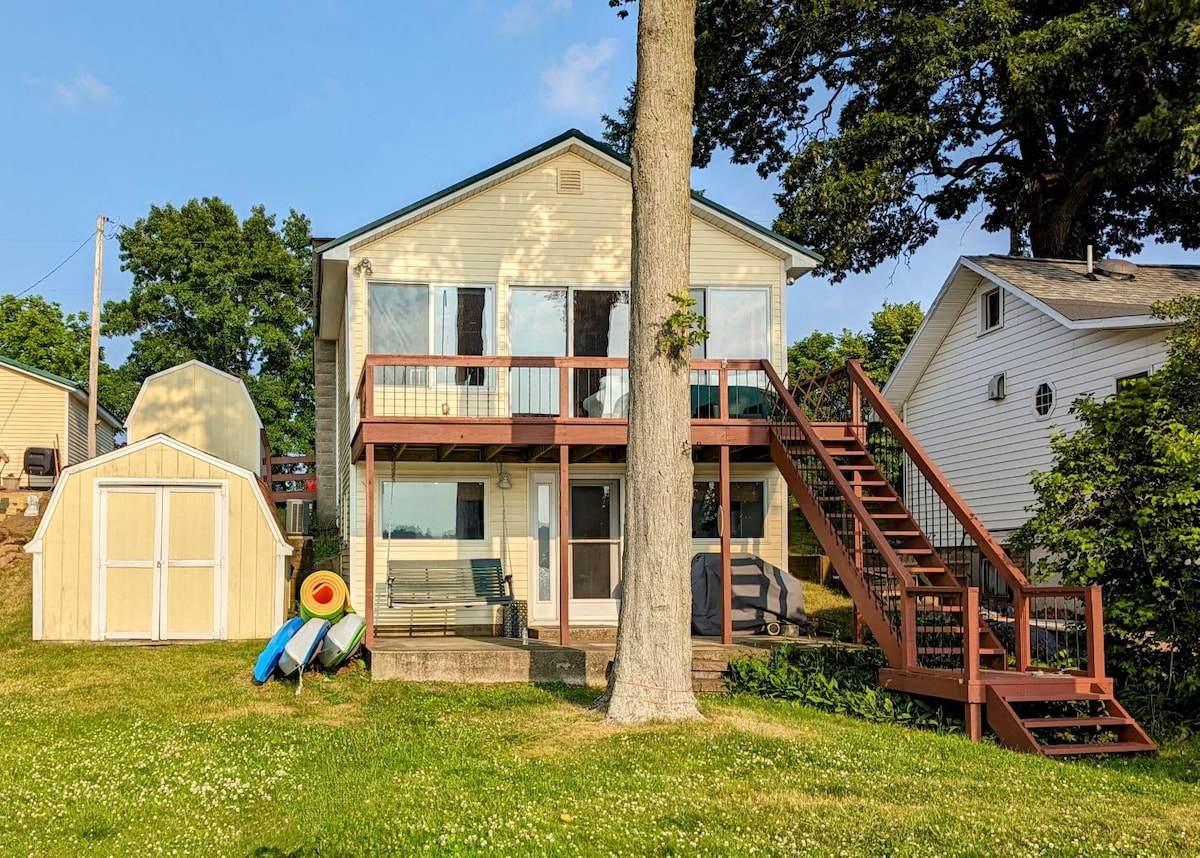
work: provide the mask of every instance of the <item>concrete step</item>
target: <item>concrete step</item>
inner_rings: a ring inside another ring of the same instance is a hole
[[[613,625],[579,626],[572,625],[570,631],[570,639],[572,644],[579,643],[612,643],[616,641],[617,626]],[[530,639],[557,644],[559,640],[559,630],[557,626],[530,626],[528,630]]]

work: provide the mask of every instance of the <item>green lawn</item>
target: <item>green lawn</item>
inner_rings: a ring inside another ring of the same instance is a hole
[[[614,731],[585,709],[591,694],[562,688],[450,688],[373,682],[359,673],[307,680],[298,699],[290,683],[253,687],[248,674],[258,646],[238,644],[150,648],[34,645],[28,641],[28,563],[0,572],[0,645],[6,649],[0,665],[0,854],[34,856],[480,854],[509,855],[1193,855],[1200,852],[1200,745],[1172,747],[1158,759],[1060,764],[961,739],[864,724],[780,702],[706,698],[707,723]]]

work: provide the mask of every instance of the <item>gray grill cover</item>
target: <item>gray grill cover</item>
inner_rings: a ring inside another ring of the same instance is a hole
[[[793,576],[752,555],[734,555],[732,559],[732,626],[735,631],[759,631],[769,622],[777,621],[803,625],[807,623],[801,582]],[[722,630],[721,559],[720,554],[705,553],[694,555],[691,572],[693,600],[692,611],[692,633],[701,636],[719,636]]]

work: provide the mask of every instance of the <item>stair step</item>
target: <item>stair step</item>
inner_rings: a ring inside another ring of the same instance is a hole
[[[963,631],[963,627],[959,625],[935,626],[919,626],[915,628],[916,634],[961,634]]]
[[[923,535],[921,531],[917,530],[893,531],[886,531],[881,531],[885,537],[894,538],[898,538],[919,537]]]
[[[1100,701],[1112,700],[1111,695],[1095,692],[1075,691],[1067,689],[1056,690],[1048,689],[1039,689],[1035,687],[1027,687],[1018,689],[997,689],[997,692],[1004,701],[1010,704],[1015,703],[1060,702],[1101,700]],[[1040,680],[1030,679],[1031,684],[1036,684]]]
[[[905,520],[911,518],[907,512],[894,513],[877,512],[873,512],[869,514],[873,520]]]
[[[1028,729],[1063,729],[1077,727],[1119,727],[1134,723],[1133,719],[1116,716],[1101,716],[1099,717],[1040,718],[1021,719],[1021,724]]]
[[[1039,748],[1042,753],[1048,756],[1064,756],[1127,753],[1135,753],[1139,752],[1150,753],[1156,750],[1155,745],[1138,742],[1114,742],[1112,743],[1078,744],[1064,745],[1040,745]]]
[[[931,555],[935,553],[933,548],[925,547],[916,547],[912,548],[906,547],[893,547],[897,554],[920,555]]]
[[[858,498],[865,503],[892,503],[896,502],[900,499],[893,495],[868,495]]]
[[[872,463],[837,463],[837,467],[841,470],[847,470],[851,471],[862,470],[868,470],[875,469],[876,466]]]

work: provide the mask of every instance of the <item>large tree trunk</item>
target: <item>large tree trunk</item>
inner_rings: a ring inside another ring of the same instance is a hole
[[[690,280],[690,173],[695,65],[693,60],[695,0],[642,0],[639,6],[636,128],[631,152],[633,197],[628,468],[623,561],[623,589],[614,666],[606,696],[608,719],[620,723],[700,717],[691,687],[690,586],[692,463],[690,441],[690,346],[674,354],[663,336],[665,322],[679,309],[671,295],[685,296]]]

